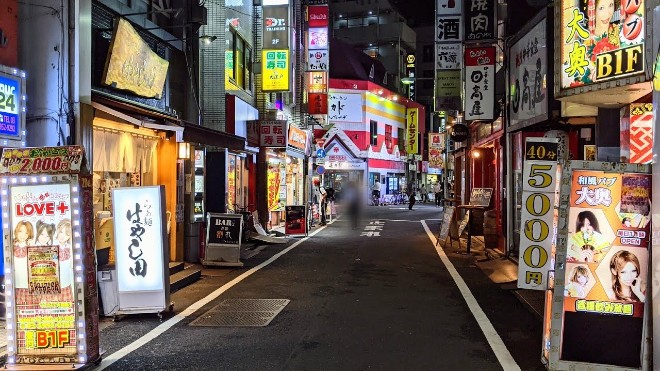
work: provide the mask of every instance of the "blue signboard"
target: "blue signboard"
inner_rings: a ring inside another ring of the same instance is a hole
[[[320,175],[324,174],[325,170],[325,167],[323,166],[318,166],[317,169],[316,168],[318,174]]]
[[[21,99],[22,94],[21,89],[21,82],[19,78],[15,78],[4,75],[0,75],[0,136],[20,137],[20,130],[21,124],[20,117],[22,104]]]
[[[318,149],[316,152],[316,157],[319,158],[324,158],[326,155],[326,153],[324,149]]]

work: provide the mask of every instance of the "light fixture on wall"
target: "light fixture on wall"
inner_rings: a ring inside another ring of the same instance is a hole
[[[179,142],[178,145],[178,159],[189,159],[190,157],[190,144],[186,142]]]

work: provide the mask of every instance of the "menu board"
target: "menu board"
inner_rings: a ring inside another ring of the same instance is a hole
[[[446,206],[444,209],[441,227],[440,229],[439,236],[438,240],[445,241],[449,235],[450,231],[450,227],[452,223],[455,223],[454,216],[455,210],[455,206]]]
[[[207,224],[207,245],[211,244],[222,245],[240,245],[242,230],[242,214],[224,214],[208,213]]]
[[[307,233],[305,213],[305,205],[289,205],[285,207],[286,218],[285,227],[285,234],[290,235],[304,235]]]
[[[473,188],[471,194],[469,204],[475,206],[480,206],[487,207],[489,206],[493,191],[493,188]]]
[[[651,175],[587,170],[573,170],[567,223],[568,229],[566,244],[566,264],[564,282],[564,318],[561,355],[562,360],[603,364],[637,368],[641,367],[640,354],[642,346],[644,321],[644,306],[650,287],[647,277],[648,272],[651,192]]]

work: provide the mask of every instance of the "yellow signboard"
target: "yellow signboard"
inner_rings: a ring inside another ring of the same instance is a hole
[[[262,50],[263,72],[262,91],[266,92],[285,91],[289,91],[289,50]]]
[[[127,90],[143,97],[161,99],[163,89],[169,66],[169,62],[153,52],[148,44],[142,39],[129,22],[120,18],[116,24],[113,39],[110,47],[103,78],[103,83],[118,89]]]
[[[409,154],[418,154],[418,108],[408,108],[406,111],[406,119],[407,123],[406,128],[406,152]]]
[[[644,72],[645,14],[645,5],[643,0],[631,1],[614,1],[562,0],[560,4],[561,17],[559,26],[561,29],[560,52],[561,64],[561,88],[573,88],[632,75]]]

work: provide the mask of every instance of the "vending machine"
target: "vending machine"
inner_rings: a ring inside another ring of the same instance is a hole
[[[98,300],[92,220],[92,177],[84,174],[85,154],[82,146],[33,148],[3,149],[0,167],[0,192],[2,196],[2,219],[5,267],[7,350],[7,366],[14,369],[38,369],[40,365],[67,365],[68,369],[82,367],[99,359]]]

